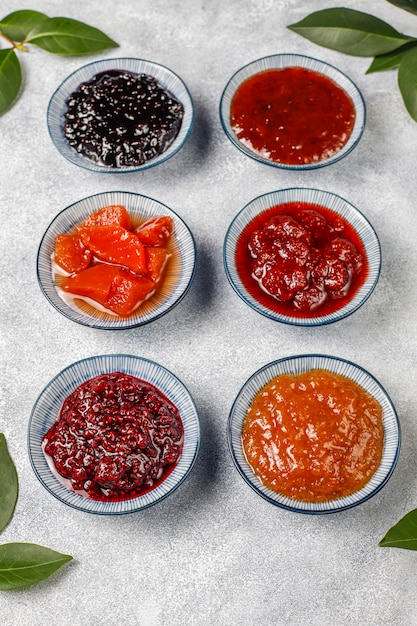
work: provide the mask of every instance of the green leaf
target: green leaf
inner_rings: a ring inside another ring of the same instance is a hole
[[[365,74],[369,74],[377,72],[390,70],[398,67],[402,59],[406,52],[413,48],[417,46],[417,41],[413,41],[408,43],[393,51],[389,53],[375,57]]]
[[[417,122],[417,48],[414,48],[406,53],[401,60],[398,72],[398,84],[405,105],[407,110],[413,119]]]
[[[389,2],[393,5],[412,13],[417,14],[417,0],[386,0]]]
[[[322,10],[311,14],[299,22],[287,27],[316,44],[348,54],[358,56],[375,56],[389,52],[403,45],[408,41],[412,41],[414,38],[401,34],[385,22],[369,14],[354,10],[343,8],[336,8]]]
[[[0,532],[7,526],[13,515],[18,496],[18,478],[16,469],[8,451],[6,439],[3,433],[0,433]]]
[[[413,550],[417,550],[417,509],[414,509],[397,522],[386,534],[383,539],[378,544],[383,547],[393,547]]]
[[[0,31],[11,40],[15,42],[20,42],[24,41],[28,33],[40,23],[48,17],[44,14],[36,11],[28,10],[22,10],[11,13],[0,21]]]
[[[9,543],[0,545],[0,590],[10,590],[25,587],[36,584],[51,575],[66,563],[72,560],[72,556],[63,554],[42,546],[36,544],[26,543]]]
[[[22,77],[20,63],[13,49],[0,50],[0,115],[4,113],[15,100],[19,93],[22,82]]]
[[[33,44],[51,53],[63,55],[73,55],[91,53],[118,46],[118,44],[112,40],[100,30],[78,21],[72,19],[60,17],[48,18],[40,23],[27,36],[26,42]]]

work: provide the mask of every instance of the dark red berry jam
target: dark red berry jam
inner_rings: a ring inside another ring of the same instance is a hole
[[[178,134],[181,127],[184,111],[183,105],[161,86],[154,77],[146,74],[137,74],[121,70],[110,70],[96,74],[91,80],[81,84],[67,99],[67,110],[64,117],[64,134],[70,146],[86,157],[100,165],[116,168],[140,166],[166,151]]]
[[[253,219],[243,231],[238,240],[236,250],[236,266],[240,277],[247,291],[259,302],[272,311],[282,314],[298,317],[322,316],[340,309],[353,297],[365,280],[368,272],[368,262],[363,244],[355,229],[341,216],[324,207],[300,202],[291,202],[269,208]]]
[[[182,453],[184,434],[183,425],[178,409],[155,387],[149,383],[127,374],[117,372],[97,376],[88,380],[77,388],[66,398],[56,421],[43,438],[43,448],[49,464],[53,463],[54,468],[66,486],[83,496],[94,500],[107,501],[120,501],[134,498],[144,494],[159,485],[175,467]]]

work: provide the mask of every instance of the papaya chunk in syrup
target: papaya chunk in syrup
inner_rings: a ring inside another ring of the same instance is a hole
[[[145,221],[135,230],[130,216],[124,205],[108,205],[94,212],[76,225],[74,229],[65,234],[58,235],[55,241],[54,257],[55,263],[71,274],[59,284],[63,292],[89,300],[92,305],[97,304],[116,315],[129,316],[145,301],[153,296],[161,286],[172,252],[166,248],[173,231],[173,219],[169,216],[163,215],[150,218]]]
[[[82,227],[79,231],[79,236],[84,245],[93,252],[97,258],[108,263],[112,263],[126,267],[138,274],[144,274],[146,271],[145,249],[143,244],[135,234],[118,225],[112,225],[108,226],[102,226]]]
[[[131,226],[130,216],[126,208],[122,205],[109,205],[99,209],[91,214],[84,220],[83,220],[79,226],[80,228],[86,227],[105,226],[118,225],[128,230]]]
[[[102,263],[92,266],[74,275],[69,277],[61,284],[61,288],[65,291],[80,296],[89,298],[104,306],[106,306],[112,284],[116,276],[120,269],[118,266]]]
[[[165,246],[167,243],[173,231],[173,219],[169,216],[158,216],[148,220],[139,226],[135,231],[135,233],[142,243],[148,246]]]
[[[127,316],[137,308],[155,292],[155,283],[144,276],[137,276],[128,270],[121,267],[115,276],[111,286],[106,305],[110,310],[121,316]]]
[[[168,261],[171,255],[165,248],[159,247],[145,247],[146,255],[147,275],[150,279],[156,283],[160,281],[163,278]]]
[[[54,262],[66,271],[71,274],[75,273],[87,268],[89,266],[92,256],[91,251],[84,246],[78,236],[69,234],[61,234],[56,237],[54,249]]]

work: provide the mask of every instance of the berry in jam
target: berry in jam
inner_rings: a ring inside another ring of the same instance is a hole
[[[274,312],[299,317],[326,315],[341,308],[353,297],[365,280],[368,272],[368,264],[365,249],[359,236],[346,220],[339,215],[323,207],[301,202],[290,202],[267,209],[251,221],[239,237],[236,249],[236,265],[240,277],[246,289],[259,302]]]
[[[154,77],[146,74],[138,74],[121,70],[108,70],[97,74],[90,80],[80,85],[67,99],[67,108],[64,118],[64,134],[70,146],[89,159],[100,165],[116,168],[140,166],[166,151],[178,134],[181,127],[184,111],[183,105],[161,86]]]
[[[151,384],[128,374],[118,372],[96,376],[88,380],[75,389],[65,400],[56,421],[44,436],[42,445],[49,465],[65,485],[86,498],[103,501],[122,501],[140,496],[159,485],[175,467],[182,453],[184,436],[183,424],[178,410],[173,403]]]

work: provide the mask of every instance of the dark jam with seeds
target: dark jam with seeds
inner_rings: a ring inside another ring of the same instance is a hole
[[[88,380],[73,391],[64,402],[57,420],[44,436],[42,444],[48,463],[70,489],[87,498],[103,501],[122,501],[140,496],[159,485],[175,467],[182,453],[184,434],[183,425],[178,409],[155,387],[149,383],[127,374],[117,372],[97,376]]]
[[[71,147],[99,165],[117,168],[140,166],[166,151],[175,139],[180,130],[184,113],[183,105],[161,86],[154,77],[146,74],[137,74],[120,70],[109,70],[95,75],[90,81],[83,83],[67,99],[67,110],[64,117],[64,135]]]
[[[302,202],[291,202],[271,207],[254,218],[242,232],[237,242],[235,256],[237,272],[247,291],[262,305],[274,312],[299,318],[322,316],[335,312],[351,300],[363,284],[368,274],[368,263],[365,249],[357,232],[343,217],[324,207]]]

